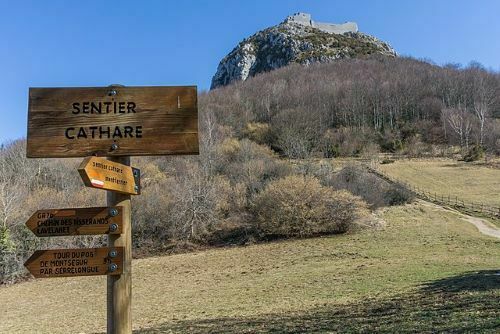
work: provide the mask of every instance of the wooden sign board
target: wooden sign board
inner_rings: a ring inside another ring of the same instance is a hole
[[[86,186],[96,188],[113,191],[126,194],[135,195],[140,194],[140,170],[132,167],[128,166],[99,157],[89,157],[84,159],[78,169],[79,172]]]
[[[55,209],[39,210],[34,213],[26,223],[26,225],[37,237],[43,237],[81,235],[118,234],[122,233],[123,217],[123,211],[121,206],[111,207],[112,208],[102,207],[84,208],[62,209]]]
[[[123,257],[123,247],[106,247],[104,248],[63,249],[45,250],[38,250],[26,261],[24,265],[34,277],[39,278],[57,277],[80,276],[109,275],[119,275],[122,273]]]
[[[131,156],[146,155],[199,154],[198,131],[197,86],[163,87],[111,87],[77,88],[30,88],[29,95],[27,145],[27,157],[32,158],[103,156]]]

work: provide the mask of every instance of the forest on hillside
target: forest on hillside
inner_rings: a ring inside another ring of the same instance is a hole
[[[369,211],[380,207],[404,203],[413,199],[410,193],[378,179],[355,165],[337,169],[328,160],[318,163],[310,159],[291,161],[296,158],[351,156],[375,157],[379,152],[403,153],[411,156],[430,155],[468,157],[471,151],[500,154],[499,75],[474,64],[465,68],[454,66],[441,67],[409,58],[373,58],[348,60],[308,66],[290,66],[222,88],[202,93],[199,99],[200,156],[186,157],[142,157],[132,159],[133,166],[141,169],[143,193],[133,199],[133,240],[135,257],[207,246],[244,244],[281,238],[314,236],[355,230],[361,220],[365,226],[371,224]],[[77,172],[80,159],[26,159],[24,139],[2,145],[0,152],[0,283],[12,282],[27,276],[22,264],[36,249],[74,247],[97,247],[105,244],[105,237],[37,238],[23,224],[38,209],[100,206],[105,204],[105,192],[85,188]]]
[[[347,59],[325,64],[316,64],[306,67],[294,65],[257,76],[246,81],[211,91],[201,96],[200,102],[206,112],[212,113],[219,123],[229,126],[238,137],[247,137],[259,143],[266,144],[280,154],[295,158],[304,158],[314,155],[329,157],[371,154],[378,152],[393,152],[413,155],[449,155],[456,153],[465,156],[472,150],[486,151],[490,154],[500,154],[500,74],[487,70],[477,63],[472,63],[468,66],[450,65],[442,67],[423,61],[407,58],[372,57],[368,59]],[[449,146],[456,146],[459,150],[450,150]]]

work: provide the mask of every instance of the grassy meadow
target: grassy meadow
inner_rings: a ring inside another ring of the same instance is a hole
[[[474,164],[449,160],[439,160],[399,160],[390,164],[378,165],[379,169],[393,178],[407,182],[428,192],[446,196],[450,195],[453,200],[455,196],[467,202],[482,203],[489,206],[500,207],[500,169],[480,164]]]
[[[133,317],[134,333],[229,333],[376,332],[427,332],[444,331],[497,332],[500,327],[500,311],[498,304],[500,293],[500,240],[482,235],[474,227],[451,212],[419,202],[405,206],[393,207],[377,212],[380,227],[344,235],[269,243],[244,247],[214,249],[200,252],[135,260],[133,266]],[[105,298],[106,278],[70,278],[36,280],[0,288],[0,333],[104,333],[106,321]]]

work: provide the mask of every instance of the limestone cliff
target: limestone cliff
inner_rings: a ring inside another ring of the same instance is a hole
[[[239,80],[244,80],[259,73],[268,71],[282,67],[291,63],[310,64],[316,62],[327,62],[344,58],[352,58],[372,54],[380,54],[393,57],[397,55],[390,45],[372,36],[359,32],[356,23],[352,22],[341,24],[335,24],[314,22],[309,14],[298,13],[288,17],[282,23],[259,32],[244,40],[225,57],[221,61],[212,80],[211,89],[226,85]]]

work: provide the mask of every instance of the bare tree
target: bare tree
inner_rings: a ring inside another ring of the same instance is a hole
[[[479,142],[482,147],[484,140],[484,135],[485,123],[489,115],[491,108],[494,104],[497,96],[495,87],[487,83],[483,73],[479,73],[476,77],[475,84],[475,92],[473,109],[478,119],[479,123]]]
[[[2,229],[7,229],[7,225],[8,221],[15,209],[15,206],[18,201],[19,196],[19,192],[16,191],[5,182],[0,182],[0,221]]]
[[[461,148],[469,149],[469,145],[472,128],[472,123],[467,113],[467,109],[461,105],[459,105],[458,108],[449,108],[444,112],[447,116],[448,123],[453,130],[459,137],[460,143]]]

